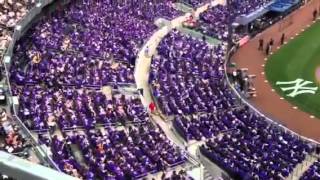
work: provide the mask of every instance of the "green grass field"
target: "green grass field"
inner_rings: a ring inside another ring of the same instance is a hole
[[[313,115],[320,118],[320,80],[316,78],[316,69],[320,67],[320,23],[318,22],[313,25],[293,40],[289,41],[289,43],[285,45],[278,51],[269,58],[265,67],[266,76],[268,80],[276,91],[283,97],[294,105],[300,109]],[[315,94],[302,94],[292,97],[286,96],[292,92],[290,91],[283,92],[279,85],[275,85],[277,81],[293,81],[299,78],[306,80],[314,82],[304,87],[319,87]]]

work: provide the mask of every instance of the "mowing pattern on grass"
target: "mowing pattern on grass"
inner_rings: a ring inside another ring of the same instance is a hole
[[[320,82],[319,78],[320,56],[320,24],[318,21],[308,29],[284,46],[278,51],[269,58],[265,67],[266,76],[269,81],[274,89],[282,96],[287,100],[304,111],[316,116],[320,119]],[[308,93],[301,94],[294,97],[287,96],[292,91],[283,91],[279,85],[275,85],[277,81],[293,81],[299,78],[308,81],[313,82],[302,87],[318,87],[314,94]]]

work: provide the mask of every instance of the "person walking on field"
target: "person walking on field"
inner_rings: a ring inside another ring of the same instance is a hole
[[[264,40],[263,39],[259,39],[259,45],[258,50],[260,51],[264,50],[263,49]]]
[[[283,33],[280,40],[280,44],[283,45],[284,43],[285,38],[285,34]]]
[[[274,42],[273,38],[271,38],[268,46],[271,46],[269,48],[269,52],[273,51],[272,50],[273,44],[274,46]]]
[[[270,44],[267,44],[265,51],[265,52],[268,57],[270,50]]]
[[[313,20],[315,21],[317,17],[318,11],[315,9],[313,12]]]

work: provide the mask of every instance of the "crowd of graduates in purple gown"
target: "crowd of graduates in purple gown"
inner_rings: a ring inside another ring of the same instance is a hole
[[[220,40],[227,41],[228,37],[228,25],[234,22],[235,18],[243,15],[247,15],[251,13],[270,2],[272,0],[231,0],[229,6],[219,5],[212,7],[208,10],[200,14],[199,22],[199,26],[197,29],[204,34],[210,36],[214,37]],[[239,34],[234,34],[234,38],[238,40],[241,38]]]
[[[58,10],[41,18],[15,46],[10,71],[10,77],[13,95],[19,96],[19,108],[18,115],[30,130],[39,133],[39,141],[51,148],[52,157],[61,170],[76,177],[88,179],[135,179],[143,177],[150,173],[155,173],[185,163],[187,159],[184,153],[165,136],[161,129],[152,123],[138,96],[118,93],[108,94],[100,90],[102,86],[111,85],[115,87],[122,84],[134,84],[133,76],[134,64],[139,49],[157,28],[153,21],[160,17],[170,19],[179,16],[183,13],[175,10],[173,2],[169,1],[135,0],[128,3],[109,0],[97,1],[78,0],[69,4],[63,9]],[[72,146],[78,146],[85,162],[80,162],[74,155]],[[62,132],[62,137],[53,135],[57,129]]]
[[[165,1],[135,0],[125,3],[109,0],[96,1],[90,0],[77,0],[69,4],[62,10],[58,10],[40,19],[15,46],[10,71],[10,77],[13,95],[18,96],[20,105],[18,115],[30,130],[39,132],[39,142],[51,148],[52,157],[62,171],[76,177],[87,179],[137,179],[187,162],[184,152],[172,143],[158,126],[154,124],[137,96],[117,94],[108,95],[101,91],[95,90],[107,85],[135,84],[133,74],[135,61],[138,51],[157,28],[153,21],[160,17],[171,19],[183,13],[174,9],[174,0]],[[152,92],[163,114],[174,117],[173,127],[186,141],[197,140],[205,140],[205,144],[200,147],[200,151],[207,157],[234,177],[245,179],[276,179],[288,177],[295,167],[305,159],[314,149],[310,144],[276,126],[271,124],[263,117],[253,112],[246,106],[241,104],[228,86],[224,74],[224,62],[226,49],[222,44],[210,45],[204,39],[200,40],[173,29],[159,44],[156,55],[151,58],[150,81]],[[268,0],[233,0],[228,8],[221,5],[211,8],[200,15],[200,32],[223,41],[227,40],[227,25],[237,16],[250,13],[270,1]],[[317,162],[305,175],[305,177],[317,176]],[[74,147],[79,147],[84,161],[80,163],[73,151]],[[201,0],[183,0],[195,7],[205,2]],[[56,128],[60,129],[63,137],[52,135]],[[174,173],[171,179],[181,176]],[[48,130],[50,135],[44,135]]]

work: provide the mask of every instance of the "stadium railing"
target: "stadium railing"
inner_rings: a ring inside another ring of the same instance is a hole
[[[4,173],[9,176],[15,179],[39,179],[39,180],[43,179],[50,180],[54,180],[58,178],[60,180],[73,180],[77,179],[73,177],[66,174],[63,174],[50,168],[41,165],[35,164],[31,162],[13,155],[2,151],[0,151],[0,165],[1,173]]]

